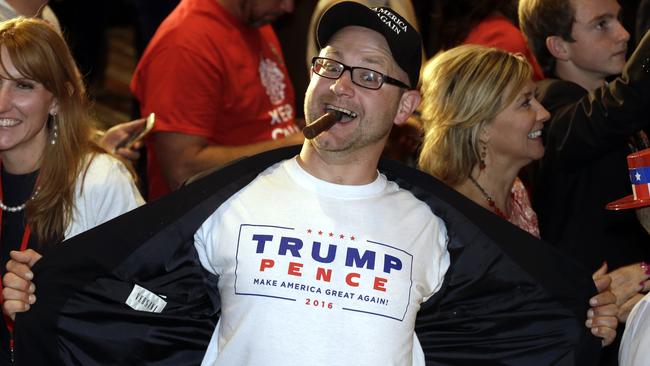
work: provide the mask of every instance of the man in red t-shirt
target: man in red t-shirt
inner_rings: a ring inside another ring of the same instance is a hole
[[[240,157],[283,146],[302,143],[303,139],[296,124],[294,92],[285,65],[279,42],[269,23],[278,17],[293,10],[293,0],[274,0],[254,3],[242,0],[183,0],[160,26],[140,60],[131,83],[131,89],[140,103],[142,115],[156,112],[156,124],[152,134],[147,138],[149,198],[155,199],[178,187],[188,178],[204,170],[227,163]]]

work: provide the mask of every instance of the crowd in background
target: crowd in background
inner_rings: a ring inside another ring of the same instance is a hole
[[[321,54],[317,28],[321,15],[338,0],[271,1],[266,3],[240,0],[124,0],[120,5],[133,10],[138,64],[130,84],[134,99],[133,123],[121,123],[104,134],[91,126],[89,90],[101,90],[106,48],[105,32],[115,5],[112,1],[93,2],[62,0],[38,2],[37,10],[24,13],[10,1],[0,1],[0,15],[5,8],[15,12],[3,17],[36,16],[56,26],[52,35],[35,25],[9,21],[0,25],[1,98],[10,98],[24,77],[35,81],[42,94],[29,97],[37,107],[23,107],[18,96],[0,105],[29,113],[32,131],[0,148],[2,175],[0,198],[6,221],[2,222],[2,254],[11,274],[25,272],[48,251],[47,244],[65,240],[145,203],[139,193],[152,203],[183,186],[199,174],[269,150],[303,144],[302,128],[327,110],[310,110],[309,97],[314,92],[312,77],[342,81],[349,70],[350,85],[336,81],[330,89],[338,95],[352,95],[357,87],[380,90],[389,84],[411,91],[419,89],[423,99],[400,101],[400,107],[414,110],[387,131],[381,155],[428,173],[490,213],[547,242],[591,274],[594,281],[580,290],[600,297],[601,304],[580,304],[588,309],[587,328],[602,340],[601,365],[640,364],[650,356],[642,346],[650,340],[650,333],[642,331],[650,276],[650,238],[636,214],[646,203],[635,195],[628,204],[607,210],[605,205],[631,193],[627,156],[650,147],[647,135],[650,87],[649,2],[605,0],[467,0],[357,1],[371,7],[391,7],[423,35],[416,74],[411,71],[413,55],[389,50],[405,74],[401,80],[382,75],[378,86],[362,83],[354,64],[343,64],[338,53]],[[46,33],[56,53],[65,60],[60,73],[16,56],[22,52],[36,52],[10,38],[20,27]],[[15,277],[18,284],[5,287],[5,298],[11,299],[8,313],[22,312],[36,301],[29,279]],[[124,143],[149,113],[156,113],[156,125],[143,141],[128,149]],[[5,317],[2,342],[5,360],[10,358],[11,320]],[[412,356],[430,363],[436,351],[422,341],[423,354]],[[628,321],[635,324],[633,337],[620,345]],[[337,107],[343,121],[356,119],[354,110]],[[415,323],[416,333],[424,340],[436,333]],[[35,141],[28,150],[21,148],[25,141]],[[19,116],[4,116],[8,124]],[[30,248],[29,253],[9,253]],[[446,288],[448,297],[457,294]]]

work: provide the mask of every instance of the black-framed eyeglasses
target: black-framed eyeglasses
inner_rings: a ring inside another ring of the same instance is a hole
[[[349,70],[351,74],[351,79],[353,83],[362,87],[373,90],[380,89],[384,83],[390,84],[407,89],[411,89],[408,85],[398,80],[385,75],[377,71],[371,69],[360,67],[351,67],[337,61],[328,58],[320,57],[312,57],[312,70],[319,76],[330,79],[339,79],[346,70]]]

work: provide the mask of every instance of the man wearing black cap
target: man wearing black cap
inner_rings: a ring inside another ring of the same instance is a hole
[[[16,358],[19,364],[41,364],[61,359],[63,363],[104,364],[197,364],[203,358],[203,365],[411,365],[417,311],[425,356],[446,363],[450,354],[460,358],[459,345],[472,362],[549,364],[549,360],[581,360],[601,345],[584,326],[588,299],[594,290],[590,276],[558,257],[540,242],[476,205],[434,178],[401,165],[378,160],[393,124],[404,123],[420,102],[417,86],[421,56],[420,36],[401,16],[386,8],[370,9],[348,1],[332,6],[319,21],[318,36],[321,52],[313,59],[312,76],[305,102],[305,118],[310,123],[330,112],[338,117],[338,123],[304,144],[297,156],[295,149],[278,150],[249,158],[203,177],[176,192],[60,246],[34,266],[34,276],[15,262],[8,265],[13,273],[4,277],[5,289],[25,289],[33,276],[40,300],[16,319]],[[26,299],[5,291],[5,309],[11,316]],[[483,346],[486,337],[506,348],[493,353]],[[461,342],[437,351],[446,338]],[[451,258],[460,265],[448,270]],[[539,263],[555,263],[552,271]]]
[[[272,166],[226,202],[204,223],[194,237],[203,266],[218,276],[223,310],[218,331],[208,349],[204,364],[252,365],[273,364],[320,365],[345,364],[371,365],[388,364],[410,364],[414,322],[419,304],[438,289],[449,263],[444,223],[422,202],[377,172],[377,164],[392,125],[404,123],[418,105],[420,97],[416,89],[420,67],[419,36],[410,25],[389,9],[370,9],[354,3],[343,3],[324,14],[318,29],[319,44],[324,47],[313,61],[313,75],[306,94],[305,113],[307,121],[313,121],[330,110],[342,114],[339,122],[312,140],[305,142],[299,155]]]

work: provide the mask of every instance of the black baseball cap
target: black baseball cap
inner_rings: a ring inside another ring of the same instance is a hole
[[[347,26],[359,26],[369,28],[382,34],[387,41],[393,57],[399,66],[407,73],[410,80],[411,88],[415,89],[418,83],[422,57],[422,50],[421,37],[417,30],[400,15],[390,8],[386,7],[369,8],[359,3],[350,1],[345,1],[336,4],[327,9],[321,16],[317,26],[317,41],[320,48],[325,47],[334,33]]]

